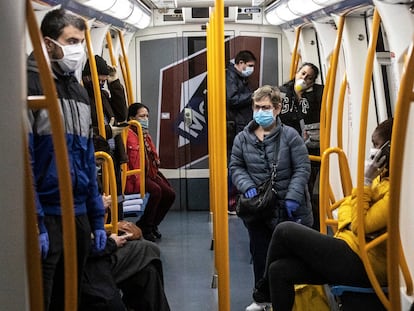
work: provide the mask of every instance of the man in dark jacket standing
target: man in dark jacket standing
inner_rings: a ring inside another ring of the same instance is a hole
[[[252,120],[252,101],[251,97],[253,92],[250,89],[248,85],[248,78],[253,74],[256,58],[253,53],[247,50],[243,50],[236,55],[234,63],[230,62],[226,71],[226,105],[228,130],[232,129],[232,133],[228,133],[231,138],[229,142],[230,152],[234,137],[239,132]]]
[[[42,21],[41,29],[45,45],[51,61],[51,68],[61,109],[61,115],[64,125],[70,171],[72,180],[77,249],[78,286],[82,278],[83,270],[92,244],[95,251],[100,251],[105,248],[106,240],[106,233],[104,229],[104,209],[102,199],[97,187],[94,149],[92,137],[90,107],[88,94],[75,77],[74,72],[79,69],[85,57],[83,42],[85,38],[86,23],[83,19],[68,13],[61,8],[47,13]],[[43,286],[45,305],[45,310],[64,310],[64,268],[63,259],[62,214],[59,188],[50,122],[47,110],[43,109],[29,110],[29,142],[33,171],[40,247],[42,258]],[[28,95],[43,95],[38,69],[32,52],[28,60]],[[93,232],[93,241],[90,239]]]
[[[226,69],[226,97],[227,131],[227,158],[229,162],[233,141],[237,133],[241,132],[246,125],[252,120],[252,92],[248,85],[248,79],[253,73],[256,62],[256,58],[252,52],[248,50],[243,50],[238,52],[235,58],[235,62],[230,62]],[[229,204],[228,208],[229,214],[235,214],[235,204],[237,191],[232,184],[230,174],[229,175],[229,183],[228,187],[229,195]]]

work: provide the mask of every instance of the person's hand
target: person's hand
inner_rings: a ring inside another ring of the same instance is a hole
[[[256,196],[257,196],[257,189],[255,188],[251,188],[247,190],[244,195],[247,198],[252,198]]]
[[[95,251],[101,251],[105,248],[107,236],[105,230],[101,229],[98,229],[93,232],[94,236],[94,241],[93,246]]]
[[[118,222],[118,230],[126,234],[122,235],[124,236],[127,235],[127,239],[130,240],[136,240],[141,239],[142,235],[142,230],[135,224],[131,222],[123,220],[122,220]]]
[[[109,124],[111,128],[112,133],[112,137],[114,137],[122,133],[125,128],[126,127],[122,127],[114,126],[115,122],[115,118],[113,117],[112,117],[109,123]]]
[[[121,235],[120,236],[114,233],[110,235],[110,239],[111,237],[115,242],[117,246],[117,247],[121,247],[125,245],[129,238],[130,238],[131,234],[127,234]]]
[[[292,213],[296,211],[299,207],[299,203],[296,201],[288,199],[285,200],[285,205],[289,219],[293,219],[293,217]]]
[[[105,210],[109,209],[111,207],[112,199],[111,195],[106,195],[105,192],[102,196],[103,203]]]
[[[108,66],[109,71],[108,82],[109,83],[110,83],[118,79],[118,77],[116,67],[112,66]]]
[[[40,252],[43,259],[45,259],[47,256],[49,249],[49,237],[47,232],[43,232],[39,234],[39,240]]]
[[[364,184],[368,186],[372,184],[373,179],[375,179],[382,171],[383,170],[386,159],[386,155],[383,155],[381,151],[379,150],[372,159],[367,160],[365,163],[364,180]]]

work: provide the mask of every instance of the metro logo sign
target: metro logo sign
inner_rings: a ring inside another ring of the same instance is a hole
[[[205,49],[183,60],[160,69],[160,92],[159,113],[162,117],[159,121],[159,134],[158,145],[162,168],[174,169],[181,168],[193,168],[197,162],[197,168],[208,168],[208,162],[200,162],[208,157],[207,95],[207,57]],[[229,52],[228,58],[233,59],[239,50],[248,49],[254,53],[257,59],[257,68],[260,68],[261,42],[261,37],[249,37],[239,36],[224,42]],[[252,89],[257,88],[259,83],[259,70],[256,70],[249,80]],[[185,112],[191,111],[192,118],[190,123],[185,117]],[[225,101],[219,104],[226,105]]]
[[[192,163],[208,155],[207,120],[207,90],[206,53],[205,51],[174,65],[161,69],[160,90],[161,90],[160,111],[161,114],[169,113],[170,119],[160,119],[159,152],[163,168],[179,168]],[[191,109],[192,119],[191,124],[187,123],[184,117],[185,108]]]

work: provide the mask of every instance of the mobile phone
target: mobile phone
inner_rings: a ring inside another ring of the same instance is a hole
[[[385,154],[386,158],[385,163],[387,163],[389,162],[390,154],[390,141],[386,141],[381,147],[379,153],[380,151],[380,155],[379,159],[381,159]]]

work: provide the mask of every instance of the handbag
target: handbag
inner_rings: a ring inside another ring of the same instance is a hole
[[[131,236],[127,239],[130,240],[136,240],[141,239],[142,235],[142,233],[141,229],[131,222],[123,220],[122,220],[118,222],[118,230],[120,234],[120,235],[124,234],[128,234]]]
[[[252,198],[246,198],[243,194],[239,194],[236,205],[236,214],[247,223],[259,221],[266,219],[272,218],[278,206],[277,192],[275,188],[275,183],[277,171],[277,167],[279,162],[279,149],[281,132],[277,138],[275,150],[277,151],[276,161],[273,165],[271,175],[268,179],[257,187],[258,194]]]
[[[275,173],[275,169],[274,167],[270,178],[263,183],[257,187],[258,193],[259,194],[252,198],[246,198],[243,193],[239,195],[236,205],[236,214],[246,222],[250,223],[272,217],[277,203],[277,193],[273,186]]]

